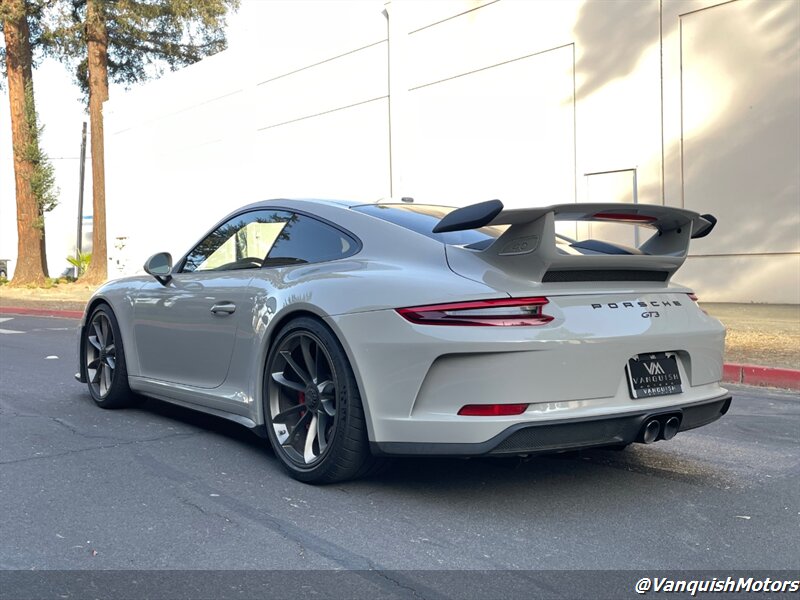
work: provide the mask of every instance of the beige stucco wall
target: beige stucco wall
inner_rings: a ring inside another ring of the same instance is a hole
[[[534,1],[394,1],[242,3],[243,44],[107,103],[109,238],[127,237],[126,247],[114,257],[122,271],[133,271],[149,252],[163,249],[179,253],[220,215],[251,200],[277,196],[378,198],[412,196],[418,200],[462,204],[498,197],[511,206],[606,200],[665,204],[715,214],[720,222],[714,234],[693,244],[692,255],[678,277],[709,301],[800,303],[800,4],[794,0]],[[155,240],[143,224],[156,213],[164,233]]]

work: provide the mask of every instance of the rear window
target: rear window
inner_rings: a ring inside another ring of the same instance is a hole
[[[448,245],[466,245],[479,249],[489,245],[506,230],[508,226],[489,226],[471,230],[441,233],[433,233],[432,230],[441,218],[453,211],[455,207],[428,205],[402,204],[372,204],[352,207],[355,210],[364,213],[406,228]]]

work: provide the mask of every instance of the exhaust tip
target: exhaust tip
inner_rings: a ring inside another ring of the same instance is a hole
[[[678,432],[680,427],[680,419],[676,416],[672,416],[666,420],[663,430],[662,435],[663,440],[669,440],[673,438]]]
[[[658,438],[661,430],[661,426],[658,420],[652,419],[646,423],[643,429],[641,437],[643,443],[648,444],[654,443]]]

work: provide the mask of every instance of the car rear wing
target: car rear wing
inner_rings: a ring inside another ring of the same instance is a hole
[[[666,282],[687,258],[690,239],[707,236],[717,223],[713,215],[701,215],[693,211],[657,205],[613,203],[580,203],[521,209],[505,209],[499,200],[491,200],[452,211],[435,226],[433,233],[464,230],[497,225],[509,225],[508,229],[489,246],[478,250],[467,247],[448,247],[448,259],[458,273],[460,262],[467,269],[470,254],[507,275],[535,281],[566,281],[619,280],[630,281],[645,280]],[[555,225],[557,221],[589,221],[607,223],[629,223],[655,229],[656,233],[631,253],[566,254],[557,247]]]

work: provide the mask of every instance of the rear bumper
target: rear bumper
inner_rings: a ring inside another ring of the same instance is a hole
[[[519,423],[511,426],[487,441],[476,443],[369,442],[374,455],[413,456],[423,455],[462,456],[537,454],[615,445],[624,445],[634,442],[646,421],[664,414],[681,414],[681,425],[679,431],[685,431],[706,425],[717,420],[729,410],[732,396],[727,394],[710,400],[654,410],[647,410],[601,417],[594,417],[532,423]]]
[[[613,294],[614,302],[671,304],[660,317],[643,318],[639,309],[592,308],[609,297],[589,295],[550,296],[547,312],[555,319],[545,325],[533,327],[446,327],[410,323],[394,311],[380,310],[331,316],[328,321],[345,349],[359,385],[371,441],[384,445],[394,443],[475,445],[488,443],[515,426],[558,423],[669,410],[722,397],[727,391],[721,388],[724,330],[721,324],[687,301],[684,294],[670,292],[659,294]],[[680,394],[632,399],[625,370],[631,357],[656,352],[675,352],[683,389]],[[465,404],[529,403],[523,415],[477,418],[457,414]]]

